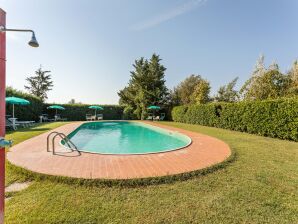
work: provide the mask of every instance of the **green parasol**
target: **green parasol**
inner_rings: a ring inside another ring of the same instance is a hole
[[[49,109],[55,109],[56,111],[56,116],[57,114],[57,110],[65,110],[65,108],[61,106],[57,105],[52,105],[46,108]]]
[[[103,110],[103,107],[95,105],[92,105],[87,108],[92,109],[96,110],[95,111],[95,117],[96,115],[96,111],[99,110]]]
[[[6,103],[11,104],[13,105],[13,119],[14,117],[14,105],[26,105],[30,104],[30,102],[29,101],[22,98],[14,97],[6,97],[6,100],[5,98]]]

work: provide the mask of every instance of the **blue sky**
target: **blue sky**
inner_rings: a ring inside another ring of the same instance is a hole
[[[0,0],[0,5],[7,13],[7,28],[33,28],[40,43],[40,48],[34,49],[27,46],[30,35],[25,33],[7,33],[7,85],[24,90],[25,78],[33,73],[41,65],[46,69],[51,70],[55,87],[49,94],[49,102],[65,103],[72,99],[86,103],[113,104],[118,102],[117,91],[127,85],[134,60],[143,56],[149,58],[154,52],[160,55],[167,69],[166,74],[167,85],[170,89],[190,74],[199,74],[210,81],[213,94],[222,85],[239,76],[239,86],[249,77],[258,56],[263,52],[267,65],[276,60],[282,71],[288,70],[293,61],[298,58],[298,31],[297,27],[298,17],[298,0],[292,0],[151,0],[84,0]]]

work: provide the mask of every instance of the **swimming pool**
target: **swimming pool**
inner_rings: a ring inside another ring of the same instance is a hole
[[[68,137],[76,146],[80,151],[93,153],[108,154],[142,154],[164,152],[179,149],[187,146],[191,143],[191,139],[187,136],[182,134],[139,122],[113,121],[109,121],[107,122],[92,122],[84,123],[68,135]]]

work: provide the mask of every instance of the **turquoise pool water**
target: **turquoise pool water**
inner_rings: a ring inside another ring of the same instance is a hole
[[[163,152],[178,149],[186,146],[191,143],[191,138],[176,132],[172,132],[168,130],[145,124],[137,122],[90,122],[88,123],[84,123],[71,133],[68,136],[77,147],[81,151],[106,154],[141,154]]]

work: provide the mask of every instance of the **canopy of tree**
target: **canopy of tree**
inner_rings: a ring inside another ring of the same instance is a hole
[[[119,104],[125,107],[124,112],[126,114],[129,116],[134,116],[139,119],[143,119],[147,116],[148,111],[147,107],[151,105],[159,105],[164,106],[168,101],[168,90],[165,84],[164,74],[167,69],[161,64],[161,60],[159,56],[155,54],[153,54],[150,60],[145,59],[141,58],[135,61],[134,66],[133,64],[134,69],[131,73],[131,77],[127,86],[123,89],[118,92],[119,98],[120,96]]]
[[[219,102],[234,102],[238,101],[239,97],[238,91],[234,89],[238,79],[238,77],[234,79],[231,82],[226,85],[220,87],[218,91],[216,97],[215,95],[215,100]]]
[[[275,99],[281,97],[297,95],[297,62],[295,62],[291,70],[288,74],[282,74],[279,69],[278,64],[274,63],[267,68],[265,67],[264,62],[264,56],[261,56],[258,60],[254,70],[250,79],[246,81],[240,91],[244,100],[256,100]]]
[[[208,81],[203,79],[200,75],[195,75],[193,74],[188,77],[184,80],[176,87],[174,89],[171,93],[173,105],[182,105],[198,103],[199,104],[208,102],[210,98],[209,96],[210,90],[210,85]]]
[[[41,67],[36,71],[35,70],[35,75],[30,77],[26,78],[26,80],[28,83],[29,84],[24,86],[29,92],[31,94],[40,98],[43,102],[48,98],[47,95],[48,91],[52,90],[53,85],[53,81],[51,81],[51,76],[49,73],[52,71],[43,71]]]

